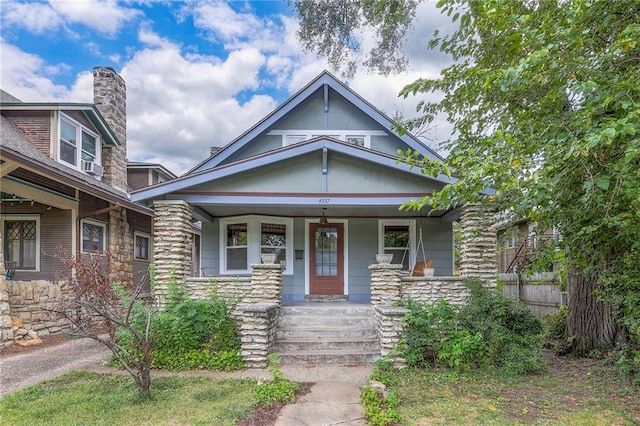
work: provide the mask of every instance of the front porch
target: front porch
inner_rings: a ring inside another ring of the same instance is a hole
[[[464,278],[476,277],[482,279],[490,286],[495,285],[496,269],[495,236],[478,216],[485,210],[475,207],[462,212],[462,232],[464,237],[461,248],[461,261],[458,269],[466,274],[456,276],[412,277],[403,272],[403,264],[368,264],[367,269],[369,298],[356,305],[369,307],[369,313],[373,318],[378,356],[386,356],[397,346],[402,328],[402,319],[406,313],[404,309],[392,306],[396,302],[411,299],[423,302],[435,302],[441,298],[457,304],[464,303],[467,297],[467,290],[463,283]],[[325,302],[303,303],[283,300],[284,276],[283,264],[251,264],[251,276],[240,276],[184,277],[188,290],[193,297],[206,297],[213,289],[234,307],[233,313],[240,325],[243,358],[249,366],[265,366],[267,354],[282,348],[276,345],[279,334],[278,325],[287,323],[281,319],[287,313],[283,306],[311,307],[320,305]],[[158,271],[188,271],[189,257],[183,257],[184,269],[177,268],[175,251],[164,251],[168,257],[163,257],[163,251],[155,251]],[[157,275],[156,295],[161,298],[167,282],[172,272]],[[346,315],[332,313],[329,315],[338,317],[338,322],[346,322]],[[323,330],[319,329],[315,340],[332,340],[322,335]],[[346,308],[354,302],[331,302]],[[328,351],[336,350],[336,347],[326,347]],[[396,363],[402,365],[402,360],[397,358]],[[307,335],[301,339],[310,339]],[[348,343],[350,339],[341,339]],[[327,359],[319,356],[315,359]]]

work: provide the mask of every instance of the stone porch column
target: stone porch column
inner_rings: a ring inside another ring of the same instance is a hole
[[[113,257],[109,266],[112,279],[117,282],[121,282],[124,285],[129,285],[133,280],[133,239],[127,218],[127,209],[120,207],[109,212],[109,251]]]
[[[279,264],[251,264],[252,269],[251,284],[252,289],[251,298],[252,303],[273,303],[280,307],[281,305],[282,283],[282,266]]]
[[[155,213],[154,218],[154,252],[155,274],[155,288],[156,296],[162,298],[170,279],[183,280],[190,272],[192,257],[192,207],[187,203],[180,200],[160,200],[154,202]]]
[[[399,344],[404,325],[403,318],[409,310],[391,305],[402,300],[402,285],[400,272],[403,266],[399,264],[374,264],[369,266],[371,273],[371,303],[373,307],[376,330],[380,345],[380,354],[384,357],[390,357],[396,368],[403,368],[407,363],[398,353],[393,352]]]
[[[9,294],[9,290],[5,275],[3,245],[3,230],[0,228],[0,348],[13,343],[13,335],[10,312]]]
[[[400,264],[373,264],[368,267],[371,272],[371,303],[374,307],[382,305],[389,305],[402,300],[402,288],[400,272],[403,266]]]
[[[459,220],[461,235],[460,255],[461,259],[459,267],[461,276],[479,278],[487,282],[495,282],[498,268],[497,263],[497,234],[491,229],[494,221],[494,215],[490,206],[475,204],[468,204],[461,207],[459,211]]]

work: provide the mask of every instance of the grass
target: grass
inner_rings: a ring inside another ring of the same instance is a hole
[[[130,377],[105,375],[81,371],[76,371],[5,396],[0,401],[0,422],[4,425],[109,425],[234,425],[241,419],[251,414],[255,408],[252,400],[256,381],[251,379],[237,380],[217,380],[201,377],[182,377],[174,376],[154,378],[152,384],[152,396],[145,400],[140,398]]]
[[[571,360],[562,360],[562,365],[552,365],[547,372],[537,375],[505,378],[494,374],[479,372],[459,373],[449,370],[404,371],[399,377],[398,384],[392,388],[397,392],[400,402],[398,409],[408,425],[528,425],[532,424],[555,425],[640,425],[640,401],[638,390],[627,381],[618,377],[611,368],[596,360]]]

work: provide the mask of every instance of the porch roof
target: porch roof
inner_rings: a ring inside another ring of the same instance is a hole
[[[316,152],[326,156],[331,152],[366,163],[368,167],[389,169],[425,181],[425,188],[429,187],[429,182],[441,185],[453,183],[456,179],[443,175],[435,179],[423,176],[419,170],[404,163],[399,163],[394,156],[358,146],[325,136],[272,151],[230,164],[186,175],[176,179],[133,192],[131,196],[134,202],[148,201],[161,199],[182,200],[203,209],[212,216],[224,216],[242,214],[271,214],[293,216],[320,216],[323,208],[331,209],[332,213],[347,217],[377,217],[381,215],[392,217],[403,216],[424,216],[426,212],[401,212],[397,209],[403,202],[429,195],[428,188],[423,192],[382,192],[368,191],[364,193],[329,192],[327,190],[320,192],[307,191],[285,192],[211,191],[202,189],[203,185],[217,180],[251,171],[255,169],[288,160],[295,160],[305,155]]]

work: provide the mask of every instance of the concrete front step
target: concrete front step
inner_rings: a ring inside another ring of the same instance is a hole
[[[370,364],[381,358],[379,350],[373,351],[337,350],[324,350],[322,351],[286,352],[278,352],[281,364]]]
[[[315,303],[311,304],[291,305],[283,305],[280,310],[280,315],[304,315],[319,316],[317,315],[328,316],[338,315],[345,316],[372,316],[373,310],[371,305],[363,304],[339,303]]]
[[[373,326],[365,327],[359,325],[357,326],[325,327],[301,326],[293,326],[279,327],[276,332],[276,339],[299,338],[314,338],[318,339],[335,337],[340,338],[376,338],[375,328]]]
[[[272,352],[279,353],[281,362],[286,364],[323,363],[333,364],[358,363],[371,363],[380,358],[379,343],[375,330],[375,322],[373,316],[373,311],[370,305],[346,303],[342,302],[324,302],[322,303],[307,303],[300,305],[283,306],[280,311],[279,321]]]
[[[309,351],[330,350],[359,350],[374,351],[380,349],[377,337],[369,338],[337,338],[331,337],[329,338],[298,338],[276,339],[273,351],[278,352]]]
[[[375,327],[375,322],[373,316],[342,316],[339,314],[317,315],[299,315],[285,314],[281,313],[280,315],[278,324],[282,327],[323,327],[327,328],[346,327]]]

